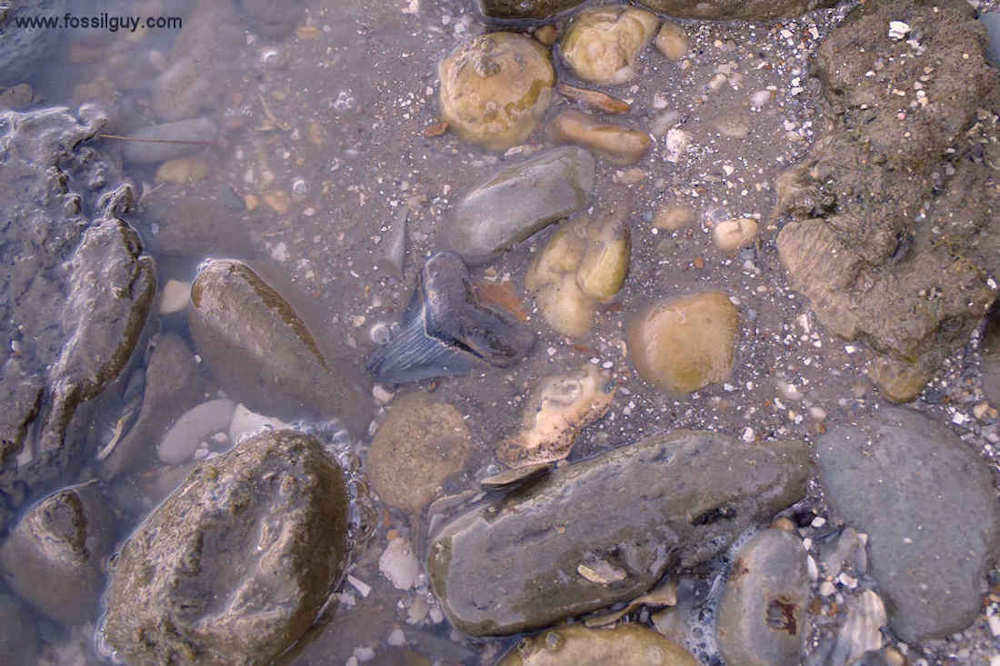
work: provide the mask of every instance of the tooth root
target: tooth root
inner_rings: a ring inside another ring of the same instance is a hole
[[[444,376],[465,374],[480,363],[473,356],[448,346],[443,342],[426,334],[422,309],[394,339],[371,354],[367,363],[368,370],[377,381],[387,383],[402,383]]]

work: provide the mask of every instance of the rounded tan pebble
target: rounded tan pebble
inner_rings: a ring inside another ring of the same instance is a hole
[[[498,666],[602,666],[606,664],[618,664],[628,666],[697,666],[698,662],[682,647],[646,627],[630,624],[609,629],[590,629],[580,625],[573,625],[545,631],[534,637],[525,639],[500,662]]]
[[[655,46],[664,56],[673,61],[677,61],[683,58],[688,52],[688,39],[683,27],[670,21],[665,21],[662,25],[655,39]]]
[[[208,173],[208,165],[201,159],[184,157],[170,160],[163,162],[157,170],[155,176],[156,181],[181,185],[195,183],[204,179]]]
[[[478,144],[492,150],[505,150],[525,140],[534,129],[550,103],[555,75],[546,49],[533,39],[517,33],[497,32],[479,36],[460,46],[439,65],[441,116],[463,140]]]
[[[676,394],[685,394],[727,379],[732,371],[735,342],[739,324],[738,312],[724,292],[707,292],[666,300],[652,305],[629,322],[627,333],[628,348],[634,364],[641,378],[660,388]]]
[[[614,164],[624,166],[634,164],[642,159],[652,144],[652,139],[648,133],[611,124],[604,124],[583,113],[570,110],[559,114],[552,122],[549,128],[550,136],[557,142],[576,144],[598,154]]]
[[[461,470],[469,453],[471,438],[461,413],[452,405],[434,400],[426,393],[418,392],[400,397],[391,405],[388,416],[375,434],[368,454],[367,469],[374,489],[385,503],[410,512],[419,511],[434,497],[442,483],[451,475]]]
[[[607,85],[622,84],[634,78],[637,73],[635,66],[639,54],[652,38],[658,24],[658,18],[650,12],[624,6],[606,6],[583,11],[575,16],[561,43],[560,52],[564,61],[578,77],[596,83]]]
[[[757,221],[751,218],[725,220],[718,223],[713,230],[713,239],[717,247],[724,252],[732,252],[750,244],[755,240],[758,230]]]
[[[670,231],[676,231],[692,225],[697,219],[695,211],[691,208],[687,206],[675,204],[668,204],[660,208],[653,221],[654,226],[658,228]]]

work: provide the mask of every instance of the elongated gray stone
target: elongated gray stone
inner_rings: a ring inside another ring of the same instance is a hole
[[[871,570],[889,609],[891,627],[906,643],[941,637],[966,628],[979,613],[988,564],[997,547],[1000,530],[1000,513],[988,465],[946,428],[916,412],[900,408],[884,408],[878,417],[852,425],[834,427],[819,440],[818,461],[827,499],[836,514],[858,530],[868,533]]]
[[[444,231],[444,243],[471,263],[481,263],[489,260],[499,252],[527,238],[558,219],[564,218],[586,206],[595,179],[595,162],[590,153],[579,147],[572,146],[549,150],[530,159],[504,168],[469,192],[458,204]]]
[[[694,566],[718,553],[746,528],[766,520],[802,497],[811,471],[808,448],[802,442],[779,442],[758,446],[747,446],[719,433],[682,431],[652,437],[562,469],[502,499],[476,507],[445,525],[428,546],[428,568],[432,586],[451,622],[461,630],[474,635],[501,635],[527,630],[637,596],[652,587],[668,569]]]

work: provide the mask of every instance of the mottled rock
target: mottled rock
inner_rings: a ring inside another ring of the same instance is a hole
[[[692,225],[698,220],[695,211],[687,206],[676,204],[668,204],[660,208],[657,212],[653,220],[653,224],[658,228],[670,231],[676,231]]]
[[[617,210],[603,211],[592,218],[578,218],[563,225],[552,237],[526,273],[525,288],[534,295],[544,320],[555,330],[569,337],[582,337],[590,331],[597,304],[612,301],[620,290],[628,274],[631,252],[631,236],[627,218],[629,206],[621,206]]]
[[[667,570],[692,566],[715,555],[747,527],[766,520],[803,496],[811,465],[806,446],[795,441],[748,447],[716,433],[680,431],[671,434],[655,436],[577,464],[566,466],[500,500],[490,500],[447,523],[430,541],[427,567],[434,591],[455,627],[474,635],[507,634],[529,629],[635,597],[651,588]],[[608,570],[604,584],[580,575],[581,564],[591,570]]]
[[[104,600],[108,610],[99,630],[119,658],[135,663],[219,664],[228,663],[270,663],[305,632],[326,600],[342,566],[346,551],[347,499],[342,473],[316,440],[289,430],[256,436],[228,452],[202,464],[138,527],[119,552]]]
[[[581,11],[574,16],[560,44],[560,54],[563,60],[576,76],[591,82],[606,85],[623,84],[637,75],[636,64],[639,54],[648,45],[656,31],[659,21],[655,14],[624,5],[609,5]]]
[[[810,593],[810,582],[806,568],[806,554],[798,537],[790,533],[775,529],[767,529],[752,538],[740,551],[731,571],[718,609],[717,636],[720,649],[727,663],[745,666],[767,666],[799,663],[801,649],[808,632],[804,624]]]
[[[574,143],[590,150],[617,165],[629,165],[637,163],[648,152],[653,140],[647,132],[627,128],[619,125],[603,123],[579,111],[569,110],[561,113],[553,120],[549,127],[549,133],[553,140],[560,143]]]
[[[461,413],[450,404],[434,400],[425,392],[415,392],[396,399],[390,407],[388,416],[376,433],[368,452],[367,471],[373,488],[385,503],[412,513],[419,512],[438,492],[442,483],[449,477],[462,469],[471,448],[471,437]]]
[[[682,647],[645,627],[632,624],[618,626],[612,629],[589,629],[579,625],[568,626],[546,631],[534,637],[526,638],[500,661],[498,666],[601,666],[605,664],[615,664],[621,666],[697,666],[698,661]]]
[[[6,223],[0,230],[0,395],[4,405],[0,419],[0,457],[11,465],[0,480],[0,492],[9,499],[24,496],[23,483],[36,494],[51,489],[57,477],[83,460],[86,428],[69,428],[74,419],[86,419],[93,402],[125,367],[141,335],[156,288],[154,265],[133,229],[121,217],[130,213],[132,192],[115,165],[84,143],[102,130],[105,120],[92,107],[83,107],[80,120],[62,108],[48,108],[28,113],[0,112],[0,200],[4,201]],[[4,522],[9,505],[0,509],[0,522]]]
[[[868,653],[877,651],[882,647],[883,641],[881,630],[887,623],[886,609],[880,597],[873,590],[864,590],[859,596],[850,598],[847,603],[847,615],[837,634],[835,641],[825,663],[835,666],[857,665],[857,661]]]
[[[460,46],[439,65],[441,115],[463,140],[482,145],[490,150],[503,150],[522,142],[530,135],[550,103],[555,76],[547,51],[538,42],[518,33],[498,32],[479,36]]]
[[[478,4],[481,11],[487,18],[506,19],[543,19],[548,18],[581,4],[584,0],[478,0]]]
[[[215,141],[218,131],[216,124],[207,117],[187,119],[143,128],[129,134],[128,137],[139,140],[123,142],[122,156],[126,161],[134,163],[155,163],[170,160],[203,150],[208,145]],[[167,140],[161,144],[150,140]]]
[[[567,457],[580,430],[601,418],[607,411],[616,393],[608,374],[589,363],[575,372],[545,377],[525,404],[521,431],[512,437],[502,440],[498,447],[497,457],[506,464],[518,467],[557,461]]]
[[[595,164],[593,157],[585,150],[575,147],[564,147],[547,151],[522,162],[504,168],[469,192],[456,206],[443,231],[444,241],[467,260],[476,263],[485,262],[501,251],[527,238],[551,223],[585,207],[594,184]]]
[[[95,484],[85,484],[58,491],[29,508],[0,549],[0,564],[5,580],[12,589],[50,618],[66,624],[77,624],[96,617],[98,600],[104,581],[105,561],[114,543],[113,519],[109,512],[106,500],[101,496]]]
[[[1000,270],[1000,235],[997,231],[999,198],[986,184],[993,177],[989,165],[1000,156],[996,114],[1000,79],[985,58],[981,27],[967,3],[956,0],[929,5],[911,0],[882,1],[861,6],[819,46],[814,66],[826,100],[830,130],[814,144],[807,159],[778,178],[778,212],[794,216],[777,237],[779,255],[795,286],[809,298],[820,322],[839,337],[868,341],[879,355],[891,361],[876,378],[887,394],[906,401],[920,390],[911,384],[932,376],[944,357],[965,343],[996,294],[981,277]],[[904,19],[922,47],[916,52],[906,40],[891,40],[887,33],[889,21]],[[904,101],[895,91],[916,91]]]
[[[113,478],[145,458],[151,462],[153,446],[174,420],[198,402],[201,382],[194,354],[180,337],[172,333],[159,333],[150,343],[151,350],[146,370],[146,382],[139,414],[134,424],[108,454],[101,464],[102,477]]]
[[[871,572],[885,598],[892,628],[906,643],[938,638],[966,628],[976,617],[986,585],[985,576],[1000,536],[1000,514],[988,465],[948,429],[915,412],[902,408],[884,407],[879,415],[853,425],[834,426],[819,440],[818,457],[822,482],[833,511],[856,529],[868,533]]]
[[[832,6],[837,0],[641,0],[641,3],[658,12],[681,18],[724,19],[765,20],[779,18],[791,18],[818,8]]]
[[[189,322],[197,348],[218,381],[229,394],[252,409],[287,419],[310,415],[341,418],[357,435],[367,430],[373,404],[359,374],[347,360],[328,359],[305,324],[286,300],[247,265],[236,260],[206,261],[192,286]]]
[[[629,353],[640,377],[660,388],[675,393],[690,393],[710,384],[727,380],[732,370],[735,340],[739,329],[739,313],[726,294],[719,292],[707,292],[667,300],[651,306],[630,322],[627,331]]]

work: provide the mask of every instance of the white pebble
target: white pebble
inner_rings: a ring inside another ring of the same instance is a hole
[[[352,575],[348,575],[347,578],[348,583],[352,585],[361,595],[362,597],[367,598],[371,591],[371,587],[359,579]]]
[[[379,560],[379,570],[397,589],[404,590],[411,589],[415,585],[420,572],[420,565],[413,553],[409,541],[403,538],[394,538],[389,543]]]
[[[166,282],[161,292],[159,308],[159,314],[164,315],[171,314],[186,309],[190,301],[190,293],[191,283],[171,279]]]
[[[398,647],[406,644],[406,639],[404,634],[402,630],[397,628],[392,631],[388,637],[387,642],[390,646],[394,646]]]
[[[823,596],[830,596],[834,594],[836,590],[834,585],[829,581],[823,581],[819,587],[819,593]]]
[[[748,443],[753,442],[755,437],[755,433],[753,429],[747,426],[742,433],[742,440]]]
[[[751,107],[755,109],[761,108],[771,100],[772,96],[772,91],[764,89],[766,90],[760,90],[753,93],[750,98]]]
[[[890,21],[888,36],[894,40],[902,40],[910,31],[910,27],[907,23],[900,21]]]
[[[168,464],[178,464],[189,460],[198,448],[200,443],[215,433],[225,429],[229,425],[236,405],[228,399],[216,399],[198,405],[184,413],[167,432],[157,447],[157,454],[160,460]]]

